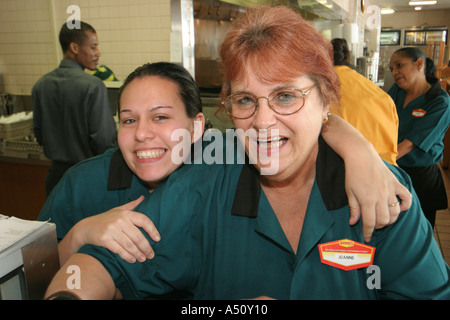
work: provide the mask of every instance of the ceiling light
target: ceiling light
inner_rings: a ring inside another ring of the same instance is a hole
[[[381,14],[393,14],[395,11],[392,9],[381,9]]]
[[[423,7],[417,6],[413,9],[415,9],[415,11],[419,11],[423,9],[421,8]]]
[[[409,5],[412,6],[429,5],[433,5],[437,3],[437,1],[411,1],[410,0]]]

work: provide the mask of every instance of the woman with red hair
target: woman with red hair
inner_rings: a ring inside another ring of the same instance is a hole
[[[286,248],[294,254],[295,263],[289,298],[300,299],[342,299],[405,298],[450,298],[450,272],[433,237],[433,231],[422,214],[418,199],[414,196],[410,210],[403,212],[391,227],[375,231],[370,245],[377,248],[372,262],[379,267],[382,275],[378,290],[370,290],[366,284],[367,277],[363,268],[342,272],[338,255],[330,257],[321,249],[334,241],[344,239],[360,241],[355,228],[345,223],[350,212],[346,195],[339,191],[339,185],[343,182],[344,168],[339,157],[328,147],[321,137],[321,131],[326,130],[329,106],[339,102],[339,81],[332,62],[333,52],[331,44],[316,31],[311,24],[286,7],[264,7],[250,11],[236,24],[225,39],[220,51],[224,76],[223,99],[222,105],[233,120],[236,130],[255,131],[256,135],[242,138],[247,154],[254,148],[259,151],[254,161],[257,171],[261,172],[265,167],[265,154],[270,154],[273,161],[277,161],[278,172],[271,175],[255,174],[260,187],[274,213],[272,220],[273,226],[281,229],[289,244]],[[391,164],[389,167],[399,180],[411,189],[411,183],[406,173]],[[271,240],[282,246],[282,238],[273,236]],[[265,216],[264,208],[260,206],[256,217]],[[390,207],[398,205],[397,200],[391,200]],[[402,264],[394,263],[400,255],[402,259]],[[414,251],[409,249],[414,242]],[[419,283],[413,279],[423,279]]]

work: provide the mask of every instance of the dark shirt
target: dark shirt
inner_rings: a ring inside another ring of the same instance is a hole
[[[32,90],[34,127],[35,136],[39,144],[43,145],[45,156],[51,160],[72,165],[88,158],[102,153],[109,148],[116,145],[116,127],[110,107],[106,88],[101,80],[84,72],[82,66],[71,60],[62,60],[58,68],[43,76],[35,85]]]

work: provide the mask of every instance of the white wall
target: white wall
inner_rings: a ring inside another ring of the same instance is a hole
[[[88,22],[96,29],[102,54],[99,62],[111,68],[121,81],[138,66],[144,63],[164,60],[169,62],[170,56],[170,43],[171,21],[170,0],[0,0],[0,75],[4,90],[9,93],[16,94],[30,94],[32,87],[39,77],[57,67],[62,54],[57,37],[61,26],[71,14],[66,12],[69,5],[78,5],[81,10],[81,20]]]

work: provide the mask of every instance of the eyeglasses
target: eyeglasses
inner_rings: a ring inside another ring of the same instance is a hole
[[[225,107],[227,114],[236,119],[246,119],[251,117],[256,111],[259,106],[258,99],[263,98],[268,99],[268,104],[271,109],[278,114],[283,115],[290,115],[300,110],[304,106],[306,94],[307,96],[314,86],[313,86],[304,91],[297,89],[281,89],[273,92],[266,97],[263,96],[259,97],[246,93],[239,93],[233,94],[227,97],[221,102]]]

